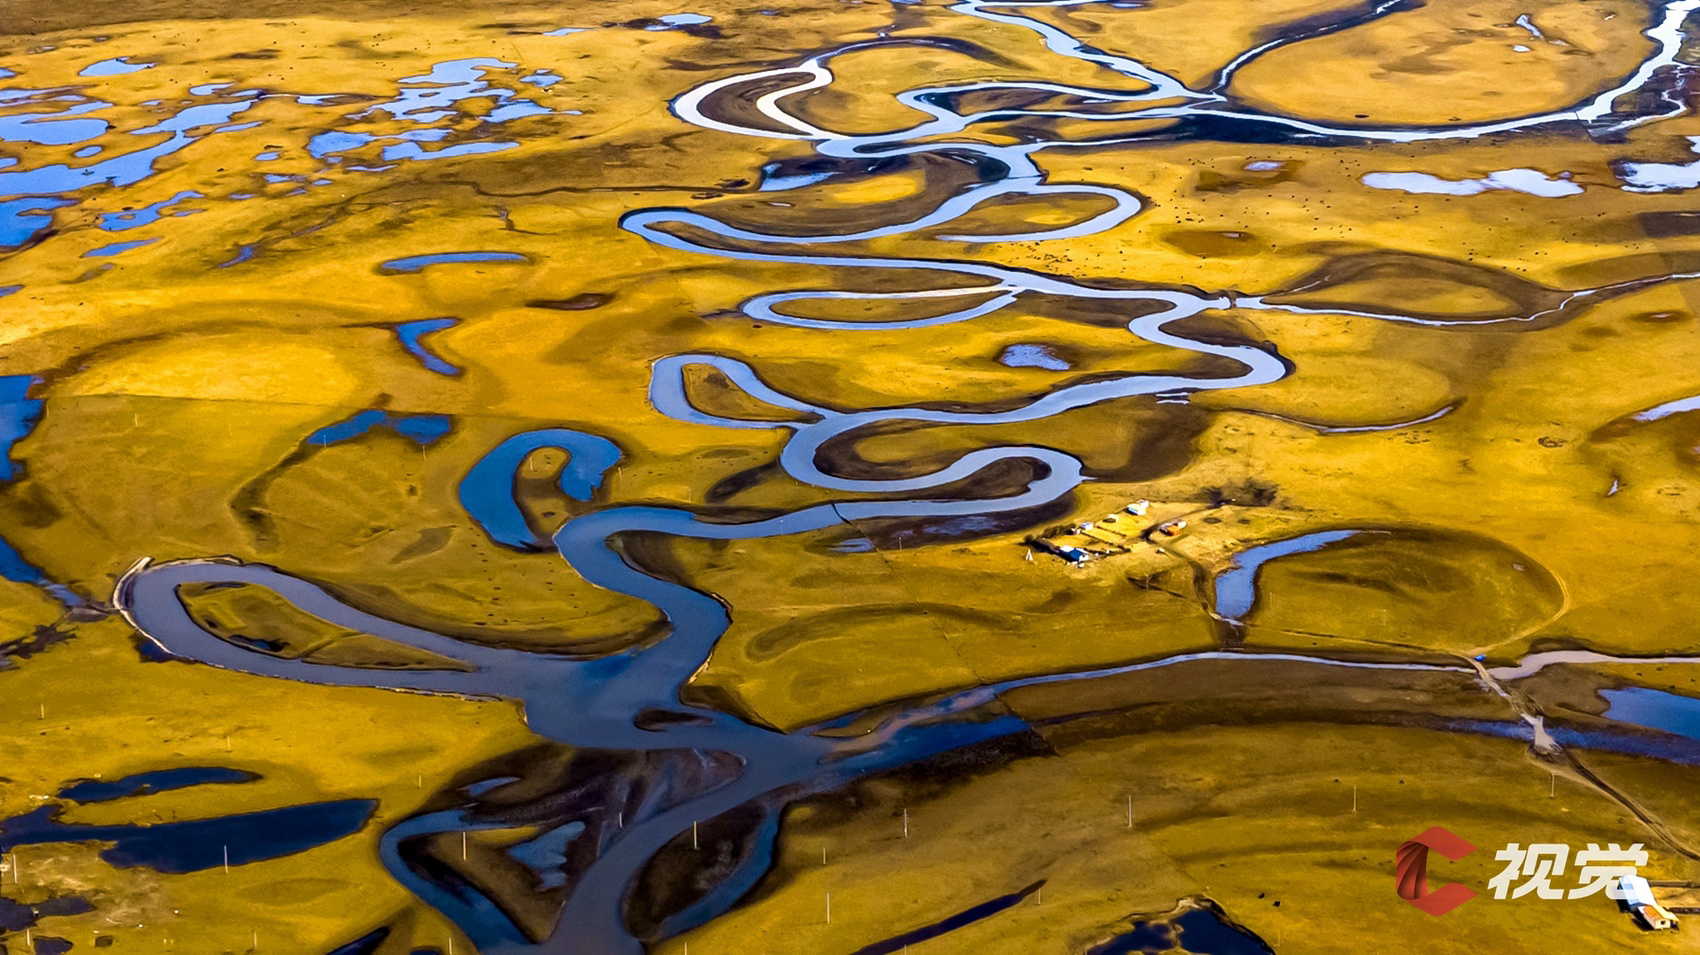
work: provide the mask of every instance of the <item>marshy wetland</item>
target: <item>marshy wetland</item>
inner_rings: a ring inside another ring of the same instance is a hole
[[[1492,898],[1504,844],[1640,844],[1668,904],[1700,907],[1700,512],[1699,0],[775,0],[771,5],[297,0],[48,5],[0,0],[0,950],[320,955],[1099,953],[1577,952],[1693,949],[1682,933],[1645,933],[1607,898]],[[1430,874],[1484,896],[1436,918],[1395,895],[1395,847],[1437,825],[1480,847]]]

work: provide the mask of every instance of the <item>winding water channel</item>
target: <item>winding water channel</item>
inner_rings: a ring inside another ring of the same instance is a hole
[[[515,431],[457,479],[456,498],[493,545],[524,552],[550,548],[585,582],[653,605],[666,624],[650,641],[612,654],[582,656],[479,645],[354,608],[317,583],[264,564],[208,554],[204,559],[138,559],[110,598],[127,622],[170,657],[282,680],[518,701],[533,732],[576,748],[637,754],[690,765],[696,782],[627,803],[619,818],[560,829],[557,848],[594,842],[547,937],[530,938],[497,898],[423,873],[407,854],[410,839],[507,827],[474,805],[500,778],[467,789],[467,808],[425,812],[388,829],[381,859],[393,877],[457,925],[481,952],[638,955],[647,947],[627,923],[628,896],[646,865],[695,825],[750,806],[759,816],[752,847],[708,893],[666,919],[660,937],[676,936],[732,910],[766,874],[787,805],[949,751],[1030,730],[998,702],[1016,689],[1206,662],[1238,668],[1305,666],[1326,674],[1366,670],[1441,675],[1510,698],[1508,686],[1560,664],[1697,662],[1685,653],[1650,658],[1586,650],[1543,650],[1506,665],[1481,666],[1464,654],[1366,655],[1220,648],[988,683],[878,714],[875,728],[845,735],[873,712],[785,732],[682,697],[740,608],[644,566],[618,546],[628,534],[726,542],[801,535],[865,523],[997,516],[1038,509],[1082,489],[1088,469],[1075,454],[1036,444],[974,449],[927,473],[882,479],[841,473],[826,451],[890,425],[987,427],[1048,420],[1068,412],[1130,397],[1181,403],[1210,392],[1253,389],[1305,374],[1270,344],[1234,343],[1181,331],[1187,321],[1212,312],[1348,318],[1445,329],[1459,320],[1428,311],[1301,303],[1296,288],[1249,294],[1040,271],[971,259],[878,253],[879,241],[924,232],[947,243],[1066,243],[1113,230],[1148,208],[1140,194],[1113,185],[1053,181],[1043,165],[1047,152],[1163,138],[1303,143],[1312,147],[1427,143],[1544,133],[1606,137],[1683,112],[1669,91],[1698,0],[1656,2],[1647,57],[1619,81],[1561,109],[1480,123],[1422,126],[1345,125],[1280,114],[1240,102],[1231,91],[1238,72],[1287,46],[1404,14],[1421,4],[1389,0],[1324,25],[1306,25],[1243,52],[1202,85],[1190,85],[1141,61],[1102,49],[1035,13],[1098,5],[1097,0],[963,1],[949,13],[1033,32],[1053,56],[1102,70],[1106,88],[1047,81],[949,83],[903,91],[897,101],[928,118],[904,130],[854,134],[819,127],[793,107],[808,94],[833,88],[835,59],[914,38],[863,40],[701,82],[666,105],[682,121],[726,136],[805,143],[820,163],[750,170],[769,196],[828,186],[894,160],[920,156],[973,171],[967,186],[927,196],[927,208],[901,222],[825,230],[801,220],[776,229],[737,224],[685,207],[641,208],[623,215],[620,226],[658,248],[743,263],[830,272],[841,285],[760,292],[736,306],[749,320],[828,335],[855,349],[857,335],[975,322],[1038,297],[1071,300],[1120,318],[1130,339],[1191,354],[1233,373],[1128,372],[1083,378],[995,408],[887,407],[844,410],[785,393],[745,359],[705,352],[664,355],[649,365],[648,401],[657,415],[705,428],[775,432],[784,441],[775,461],[788,477],[819,492],[819,502],[755,520],[729,520],[684,506],[624,505],[603,493],[626,454],[613,436],[564,426]],[[179,593],[189,585],[260,586],[317,619],[445,658],[454,666],[382,669],[290,659],[219,637],[196,620]],[[1228,623],[1245,620],[1259,600],[1258,574],[1282,559],[1386,532],[1378,527],[1336,526],[1245,546],[1212,582],[1212,615]],[[556,486],[586,509],[545,540],[528,521],[515,485],[527,457],[547,448],[566,453]],[[1515,328],[1700,274],[1695,270],[1645,274],[1588,288],[1541,288],[1540,306],[1470,323]],[[1089,211],[1068,222],[994,234],[949,231],[953,223],[1015,197]],[[692,399],[690,377],[715,372],[753,402],[785,413],[776,421],[706,410]],[[1026,120],[1108,127],[1103,135],[990,144],[975,129]],[[1538,714],[1507,709],[1504,721],[1450,724],[1449,731],[1551,742]],[[426,447],[449,423],[387,412],[351,423],[350,435],[389,426]],[[1016,463],[1028,478],[1000,496],[952,498],[940,490]],[[454,326],[446,319],[397,332],[410,354],[444,376],[459,371],[421,340]],[[809,308],[851,304],[910,308],[901,319],[861,320],[810,317]],[[1638,736],[1601,732],[1554,743],[1638,753]],[[961,105],[1041,93],[1054,107]],[[1649,422],[1693,408],[1685,398],[1643,413]],[[440,263],[425,256],[384,266],[399,275]],[[1384,430],[1426,425],[1449,413],[1450,404]],[[0,172],[0,189],[18,192],[17,171]],[[895,291],[875,279],[888,273],[912,287]],[[1150,133],[1125,131],[1140,121],[1162,121]],[[1383,428],[1314,426],[1325,434]]]

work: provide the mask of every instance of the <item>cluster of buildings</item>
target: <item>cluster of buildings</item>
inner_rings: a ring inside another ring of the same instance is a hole
[[[1052,555],[1072,564],[1080,564],[1100,558],[1128,552],[1138,545],[1178,536],[1187,526],[1186,520],[1179,518],[1156,522],[1149,517],[1152,504],[1141,499],[1095,521],[1088,521],[1029,538],[1027,542],[1033,550]]]
[[[1649,930],[1669,930],[1677,928],[1679,920],[1677,916],[1657,902],[1647,879],[1638,875],[1627,875],[1619,878],[1616,895],[1639,923]]]

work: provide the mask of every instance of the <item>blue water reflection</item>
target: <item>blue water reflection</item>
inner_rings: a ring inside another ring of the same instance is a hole
[[[130,58],[125,56],[100,61],[92,64],[79,71],[78,75],[88,77],[123,75],[152,68],[155,64],[147,63],[135,63],[129,62]]]
[[[397,337],[407,351],[421,362],[426,369],[444,375],[451,376],[460,374],[460,369],[437,354],[422,340],[426,336],[458,324],[458,318],[439,318],[398,323],[395,327]]]
[[[156,111],[142,114],[122,103],[122,80],[109,97],[87,93],[102,87],[28,87],[0,90],[0,106],[12,111],[0,117],[0,142],[47,146],[77,146],[70,159],[91,162],[0,159],[0,248],[16,248],[51,235],[52,210],[81,203],[98,187],[130,187],[158,173],[160,161],[209,136],[260,128],[266,121],[241,116],[266,99],[287,99],[308,107],[331,109],[353,105],[359,108],[327,117],[305,143],[305,152],[325,166],[351,172],[383,172],[402,162],[444,159],[504,151],[519,146],[519,138],[494,134],[515,120],[579,111],[554,109],[535,98],[563,79],[549,68],[523,69],[516,63],[492,57],[472,57],[439,62],[427,72],[400,78],[394,96],[374,103],[346,93],[286,93],[240,88],[228,80],[190,85],[186,100],[148,99],[138,104]],[[156,224],[162,215],[179,216],[198,211],[179,206],[185,199],[253,199],[259,193],[238,191],[222,196],[191,189],[136,209],[99,212],[96,227],[110,231]],[[154,66],[128,55],[90,63],[78,75],[108,81]],[[296,195],[335,180],[294,174],[270,182],[296,181],[302,185],[284,195]],[[115,133],[159,140],[131,149],[102,139]],[[145,126],[127,129],[106,115],[149,116]],[[256,163],[283,158],[283,147],[270,145],[254,159]],[[361,129],[365,122],[382,122],[383,128]],[[18,75],[10,70],[0,70],[0,80]],[[397,120],[415,128],[394,130]],[[92,254],[111,254],[124,249],[115,247]]]
[[[1645,687],[1618,688],[1601,691],[1609,705],[1606,716],[1615,721],[1654,729],[1700,742],[1700,699]]]
[[[255,781],[262,777],[252,772],[224,767],[185,767],[143,772],[111,780],[82,780],[63,788],[58,794],[60,798],[86,804],[110,801],[129,797],[147,795],[207,784],[237,784]]]
[[[311,434],[306,442],[310,445],[322,447],[353,440],[381,428],[390,430],[423,446],[440,439],[452,429],[452,419],[442,415],[404,415],[378,410],[365,410],[343,420],[319,429]]]
[[[1007,347],[999,357],[1000,363],[1010,367],[1031,367],[1057,371],[1066,371],[1072,366],[1047,346],[1034,344],[1015,344]]]
[[[171,208],[184,200],[204,197],[203,193],[192,190],[185,190],[163,200],[136,208],[127,208],[123,211],[100,214],[97,227],[107,231],[125,231],[154,223],[164,215],[178,217],[193,214],[203,210]]]
[[[1233,566],[1219,575],[1215,582],[1216,597],[1215,611],[1218,616],[1228,620],[1242,620],[1254,606],[1256,596],[1255,581],[1264,564],[1279,557],[1316,551],[1326,546],[1346,540],[1364,532],[1360,530],[1337,530],[1309,534],[1248,548],[1235,555]]]
[[[386,274],[402,274],[418,272],[432,265],[466,263],[528,263],[531,258],[521,253],[497,251],[462,251],[425,254],[394,259],[380,263],[378,270]]]
[[[0,141],[32,143],[40,145],[65,145],[82,142],[104,135],[112,125],[105,119],[78,117],[110,107],[112,103],[67,94],[53,95],[52,91],[18,90],[0,94],[0,106],[27,100],[44,104],[67,102],[74,104],[66,108],[51,112],[23,113],[0,117]]]
[[[158,237],[112,243],[98,247],[83,253],[83,257],[109,257],[158,241]]]

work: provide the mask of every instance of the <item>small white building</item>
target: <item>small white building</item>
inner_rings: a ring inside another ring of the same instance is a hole
[[[1669,930],[1676,928],[1678,920],[1676,916],[1658,904],[1646,879],[1638,875],[1627,875],[1620,877],[1617,888],[1617,897],[1621,898],[1634,916],[1650,930]]]

